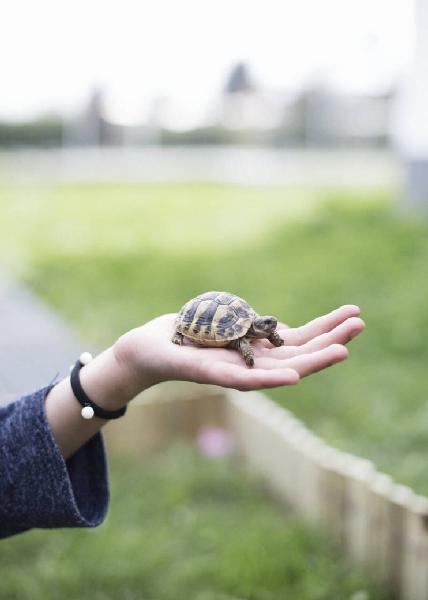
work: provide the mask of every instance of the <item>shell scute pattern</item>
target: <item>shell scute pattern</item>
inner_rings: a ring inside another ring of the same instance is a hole
[[[226,292],[221,292],[223,293],[219,293],[215,299],[219,304],[229,305],[233,302],[236,297],[235,296],[231,294]]]
[[[242,299],[232,294],[223,292],[208,292],[189,301],[180,311],[177,321],[177,330],[203,346],[204,342],[215,343],[219,345],[226,345],[231,341],[243,336],[249,329],[255,316],[253,309]]]

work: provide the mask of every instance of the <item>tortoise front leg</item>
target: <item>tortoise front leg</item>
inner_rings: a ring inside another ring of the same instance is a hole
[[[269,335],[267,339],[271,342],[274,346],[279,347],[283,345],[284,345],[284,341],[281,337],[276,330]]]
[[[238,348],[244,358],[245,362],[248,367],[254,367],[254,354],[248,338],[244,337],[238,340]]]
[[[172,342],[179,345],[182,345],[184,336],[183,335],[183,334],[176,331],[173,336],[172,338]]]

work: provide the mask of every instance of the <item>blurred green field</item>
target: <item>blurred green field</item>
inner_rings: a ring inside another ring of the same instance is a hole
[[[334,445],[373,459],[379,467],[420,492],[428,494],[428,471],[425,464],[428,451],[428,398],[426,387],[428,312],[428,223],[400,219],[394,212],[391,192],[248,187],[197,183],[179,184],[74,185],[0,188],[0,263],[35,289],[101,348],[126,330],[163,312],[175,311],[191,296],[209,289],[227,289],[245,297],[258,311],[275,314],[293,326],[344,303],[360,304],[368,329],[352,346],[350,361],[305,380],[297,387],[269,392]]]
[[[112,461],[112,504],[106,523],[96,530],[36,531],[2,541],[0,553],[0,599],[5,600],[335,600],[386,600],[384,596],[346,565],[320,534],[307,529],[266,499],[258,481],[242,474],[237,478],[233,464],[227,459],[205,459],[189,446],[174,446],[161,456],[142,463]]]
[[[207,289],[228,289],[245,297],[258,311],[275,314],[293,326],[344,303],[359,303],[368,329],[352,346],[351,361],[303,381],[298,387],[270,391],[276,400],[291,409],[331,443],[374,460],[378,466],[424,493],[428,493],[428,474],[426,467],[428,407],[424,381],[428,353],[424,336],[428,323],[428,243],[427,224],[400,220],[394,212],[390,192],[244,187],[208,184],[150,185],[0,186],[0,265],[37,291],[99,348],[126,330],[166,311],[176,311],[187,298]],[[268,502],[256,482],[237,476],[229,462],[204,460],[193,451],[182,447],[157,458],[152,464],[111,460],[112,504],[107,523],[95,531],[33,532],[2,542],[0,598],[41,600],[51,598],[181,600],[281,600],[285,597],[302,600],[381,599],[380,592],[357,593],[368,585],[346,566],[321,535],[308,530]]]

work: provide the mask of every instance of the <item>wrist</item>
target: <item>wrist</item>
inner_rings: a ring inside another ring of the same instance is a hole
[[[130,389],[134,390],[134,396],[151,387],[163,381],[163,379],[158,369],[154,368],[152,364],[153,352],[147,352],[145,346],[140,334],[144,326],[140,328],[131,330],[119,337],[112,347],[116,362],[120,367],[123,372],[127,374]]]
[[[81,384],[87,395],[95,404],[107,410],[116,410],[125,406],[139,391],[128,370],[125,365],[121,364],[117,359],[113,347],[106,350],[97,356],[89,363],[82,368],[80,372],[80,378]]]

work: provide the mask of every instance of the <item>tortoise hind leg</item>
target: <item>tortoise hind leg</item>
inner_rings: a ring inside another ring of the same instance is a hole
[[[247,366],[252,368],[254,365],[254,354],[248,338],[244,337],[233,341],[228,347],[236,348],[242,355],[244,359]]]
[[[183,343],[183,338],[184,338],[183,334],[178,332],[176,330],[172,338],[172,342],[178,345],[182,345]]]

